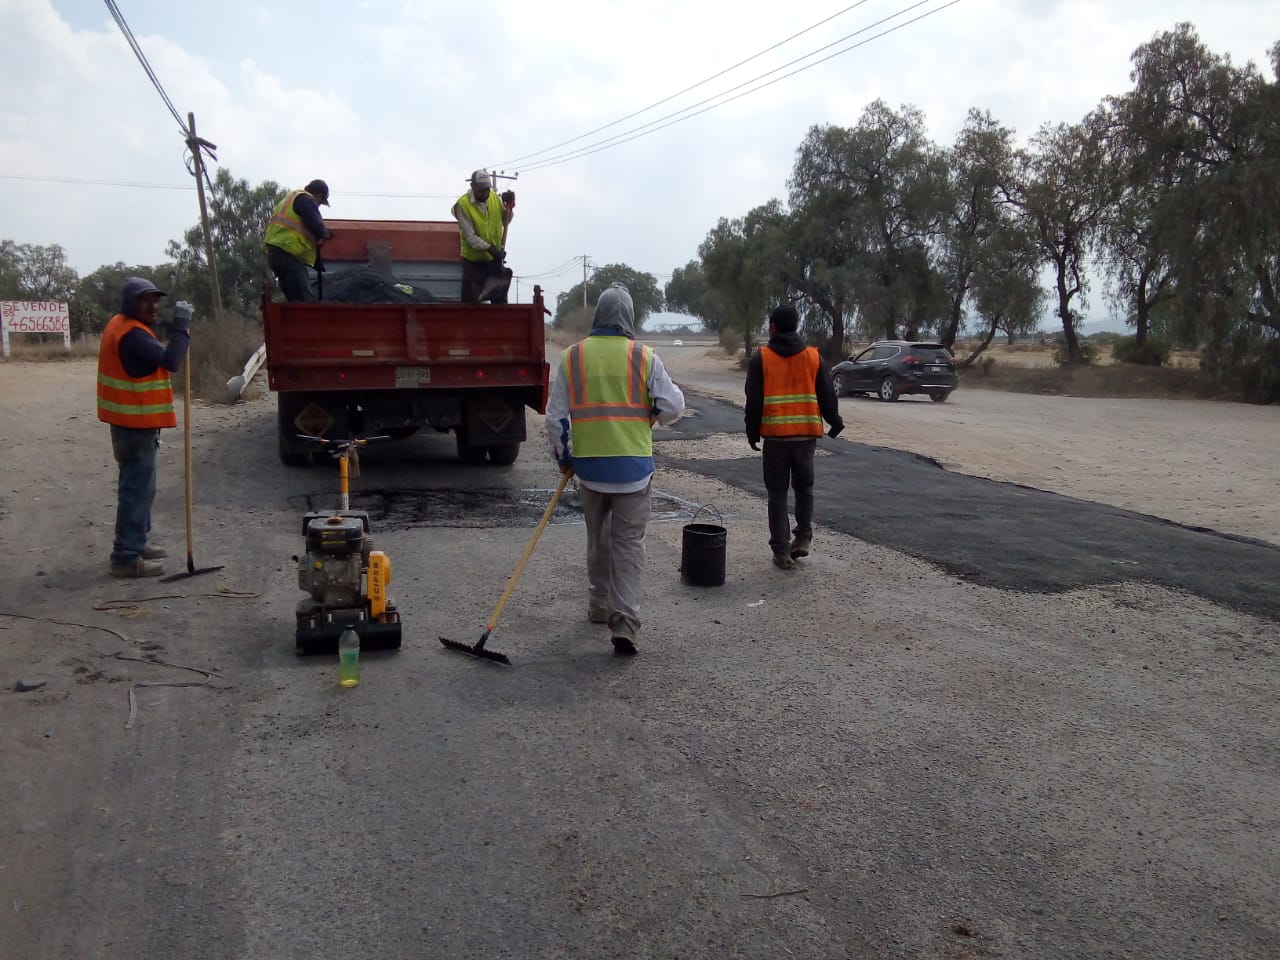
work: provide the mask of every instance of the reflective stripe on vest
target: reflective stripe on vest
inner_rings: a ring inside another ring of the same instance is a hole
[[[274,207],[264,238],[264,244],[278,247],[310,266],[314,267],[317,253],[316,241],[301,219],[293,210],[293,203],[305,190],[296,190],[291,192]]]
[[[171,381],[167,371],[162,367],[146,377],[134,378],[127,373],[120,358],[120,340],[137,327],[153,335],[148,326],[132,318],[118,314],[110,320],[102,336],[99,357],[97,391],[98,419],[111,424],[138,429],[176,427]]]
[[[765,345],[761,350],[764,378],[764,404],[760,430],[761,437],[820,437],[823,433],[822,420],[817,398],[815,382],[821,360],[817,348],[809,347],[797,354],[785,358]]]
[[[471,221],[481,239],[493,246],[500,246],[502,241],[502,206],[497,194],[491,189],[483,210],[475,204],[469,192],[460,197],[457,203]],[[465,235],[460,230],[460,251],[463,258],[476,262],[491,262],[493,258],[487,250],[478,250],[470,246]]]
[[[624,336],[590,337],[573,345],[563,353],[562,372],[568,387],[573,455],[584,457],[647,457],[652,455],[652,432],[650,421],[653,402],[646,385],[652,365],[650,348]]]

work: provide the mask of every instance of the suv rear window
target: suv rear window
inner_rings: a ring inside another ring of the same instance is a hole
[[[929,363],[950,362],[952,358],[950,353],[944,348],[938,347],[927,347],[913,346],[907,351],[912,355],[916,357],[922,362]]]

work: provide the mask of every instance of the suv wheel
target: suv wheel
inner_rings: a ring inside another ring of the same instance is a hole
[[[878,395],[881,400],[887,402],[891,402],[895,401],[899,398],[900,393],[896,379],[891,375],[887,375],[881,381],[878,390]]]
[[[843,375],[838,373],[832,376],[832,381],[835,393],[838,398],[845,395]]]
[[[945,402],[949,397],[951,391],[945,391],[941,392],[930,393],[930,399],[935,402]]]

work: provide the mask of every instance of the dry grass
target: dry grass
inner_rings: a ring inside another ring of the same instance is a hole
[[[225,403],[227,399],[226,383],[229,378],[241,372],[246,361],[263,341],[262,323],[233,314],[224,314],[221,323],[197,321],[194,327],[190,354],[192,393],[194,397],[212,403]],[[11,339],[11,360],[17,362],[55,362],[96,358],[100,347],[100,335],[89,335],[72,340],[70,353],[65,349],[60,339],[43,342],[17,337]]]
[[[981,387],[1022,393],[1102,398],[1227,399],[1222,390],[1202,375],[1198,369],[1149,367],[1133,365],[1107,364],[1072,367],[1003,364],[999,361],[989,365],[980,364],[960,371],[961,387]]]

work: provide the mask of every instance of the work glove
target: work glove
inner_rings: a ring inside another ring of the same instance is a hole
[[[495,263],[502,263],[506,257],[506,252],[503,248],[495,246],[491,246],[489,251]]]
[[[843,422],[841,422],[828,429],[827,436],[831,438],[836,438],[843,431],[845,426]]]
[[[178,301],[174,307],[173,329],[189,332],[190,325],[193,317],[193,308],[192,304],[186,301]]]
[[[749,439],[749,445],[751,449],[758,452],[760,448],[758,439]]]
[[[514,209],[516,198],[513,190],[506,190],[501,195],[501,202],[509,209]]]

